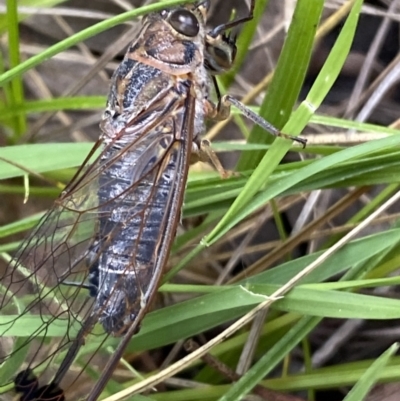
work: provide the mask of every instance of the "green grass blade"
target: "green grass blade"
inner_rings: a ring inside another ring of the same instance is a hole
[[[362,2],[357,1],[348,17],[338,38],[311,90],[307,98],[300,106],[292,116],[284,130],[286,132],[299,133],[309,120],[314,112],[319,106],[329,91],[336,79],[341,69],[350,49],[355,32],[358,20],[359,12]],[[264,184],[266,179],[273,171],[288,149],[290,145],[288,141],[278,138],[271,147],[262,160],[229,210],[214,230],[204,240],[205,244],[211,244],[223,235],[246,215],[255,208],[249,206],[249,202],[254,205],[253,197]],[[289,186],[295,184],[293,180]],[[277,196],[276,192],[273,196]]]
[[[57,54],[97,34],[122,23],[146,14],[155,11],[171,6],[182,3],[182,0],[167,0],[144,6],[118,15],[107,20],[93,25],[63,40],[25,61],[8,71],[0,75],[0,86],[2,86],[9,81]],[[191,0],[185,1],[190,2]]]
[[[55,98],[48,100],[41,100],[27,101],[21,104],[8,107],[0,107],[0,118],[1,120],[30,113],[36,113],[53,111],[70,110],[104,109],[106,102],[105,96],[78,96],[76,97],[65,97]]]
[[[17,68],[17,66],[21,64],[19,49],[19,27],[18,23],[17,0],[7,0],[8,39],[9,59],[10,68]],[[21,77],[16,76],[11,82],[11,89],[10,93],[11,97],[9,100],[11,106],[17,106],[23,103],[24,99],[24,92]],[[21,135],[26,131],[26,120],[25,116],[21,115],[14,118],[13,120],[14,135],[10,138],[12,142],[16,142]]]
[[[27,172],[18,166],[18,165],[28,170],[36,173],[40,173],[79,166],[83,161],[93,146],[91,143],[69,143],[65,144],[55,143],[49,143],[45,144],[22,145],[0,148],[0,179],[6,179],[21,176]]]
[[[360,379],[343,400],[344,401],[360,401],[364,400],[371,388],[376,384],[379,379],[381,375],[382,370],[387,366],[392,356],[396,353],[399,348],[398,343],[394,344],[377,359],[374,362],[365,372]]]
[[[260,115],[278,128],[282,128],[289,118],[303,84],[311,55],[315,34],[324,4],[323,0],[303,0],[297,2],[293,18],[268,92],[260,108]],[[242,155],[236,168],[240,171],[251,169],[256,167],[264,155],[263,151],[254,151]],[[261,127],[255,126],[252,131],[249,139],[249,143],[271,143],[272,139]],[[269,155],[270,161],[274,164],[279,162],[287,151],[289,144],[285,145],[279,152]]]
[[[268,168],[268,161],[266,157],[246,184],[244,188],[224,217],[216,227],[204,240],[204,245],[211,245],[225,234],[230,229],[260,207],[265,204],[271,199],[281,194],[310,177],[321,171],[329,171],[329,169],[341,163],[348,162],[384,149],[390,149],[400,145],[400,136],[394,136],[367,143],[358,146],[352,147],[315,161],[311,164],[304,167],[268,186],[266,190],[257,195],[255,194],[254,189],[258,189],[263,185],[262,168]]]

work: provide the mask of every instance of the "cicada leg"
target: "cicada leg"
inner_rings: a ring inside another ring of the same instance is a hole
[[[269,133],[277,137],[282,137],[302,144],[303,148],[306,146],[307,140],[301,137],[296,137],[283,133],[270,123],[249,108],[241,102],[235,98],[229,95],[225,95],[220,98],[217,107],[217,114],[216,118],[221,119],[226,119],[230,113],[230,109],[231,105],[236,106],[246,118],[262,128]]]
[[[295,137],[283,133],[267,121],[247,107],[237,99],[229,95],[219,96],[218,88],[215,81],[218,97],[218,103],[216,104],[209,100],[205,100],[205,108],[207,117],[216,120],[224,120],[229,117],[231,105],[233,105],[240,110],[245,117],[273,135],[296,141],[300,143],[305,147],[307,140],[300,137]],[[191,163],[194,163],[198,161],[211,162],[219,173],[221,178],[225,179],[237,174],[237,173],[225,170],[214,151],[212,150],[210,142],[204,139],[202,140],[193,142],[191,159]]]
[[[193,164],[199,161],[206,162],[211,162],[218,172],[222,179],[226,179],[237,173],[231,171],[225,170],[222,165],[218,157],[211,147],[210,141],[206,139],[203,139],[198,142],[193,142],[192,146],[192,150],[190,162]]]
[[[225,179],[239,174],[238,173],[224,169],[218,157],[211,147],[210,141],[206,139],[200,139],[202,140],[195,139],[192,145],[192,150],[190,163],[193,164],[199,161],[206,162],[211,162],[212,164],[218,172],[221,178]],[[217,90],[218,97],[219,99],[217,104],[207,99],[204,104],[207,118],[215,120],[224,120],[228,118],[230,114],[230,104],[224,101],[225,96],[221,98],[219,95],[219,91]]]

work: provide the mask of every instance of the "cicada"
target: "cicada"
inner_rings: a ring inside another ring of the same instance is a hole
[[[97,399],[131,338],[139,329],[142,320],[156,292],[165,267],[180,219],[189,166],[195,160],[210,159],[223,176],[224,171],[207,143],[201,141],[206,119],[227,118],[231,104],[241,108],[251,120],[270,130],[274,129],[232,97],[218,97],[217,102],[212,101],[215,76],[230,69],[234,61],[236,50],[235,41],[226,31],[251,19],[254,7],[254,0],[247,16],[207,31],[206,26],[209,1],[202,1],[150,14],[143,19],[141,31],[129,47],[122,62],[113,75],[106,108],[101,121],[101,136],[80,169],[30,235],[1,275],[0,329],[2,366],[17,366],[17,370],[5,369],[2,377],[3,391],[16,391],[22,401],[72,400],[73,385],[95,361],[98,350],[114,337],[119,338],[116,348],[96,385],[86,399],[92,401]],[[85,356],[79,365],[72,368],[82,344],[94,344],[92,353]]]

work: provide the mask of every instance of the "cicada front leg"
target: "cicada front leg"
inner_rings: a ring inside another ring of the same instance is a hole
[[[236,172],[225,170],[222,165],[215,151],[212,149],[210,141],[206,139],[194,139],[192,146],[192,150],[190,162],[193,164],[199,161],[206,162],[210,162],[218,172],[221,178],[225,179],[238,174]],[[218,120],[224,120],[228,118],[230,114],[230,105],[223,103],[221,98],[216,104],[207,99],[204,103],[205,112],[207,119]]]

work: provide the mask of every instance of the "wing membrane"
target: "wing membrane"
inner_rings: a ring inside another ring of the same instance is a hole
[[[28,354],[21,369],[34,369],[41,382],[46,383],[52,380],[56,373],[57,383],[66,389],[82,374],[84,366],[73,374],[66,374],[72,361],[64,358],[68,349],[77,348],[92,336],[100,346],[112,334],[116,336],[125,334],[146,308],[155,290],[169,251],[170,244],[175,234],[187,173],[187,160],[191,142],[190,137],[184,140],[179,136],[193,126],[193,113],[187,114],[187,96],[178,96],[172,91],[168,101],[169,113],[161,113],[148,130],[118,133],[113,140],[105,139],[102,151],[93,154],[91,162],[83,167],[21,247],[14,259],[1,273],[2,295],[0,302],[0,315],[4,317],[0,324],[0,360],[6,363],[23,350]],[[86,357],[85,363],[93,362],[98,347]],[[25,325],[33,316],[36,324],[29,326]],[[12,378],[6,377],[3,384],[7,384]],[[93,328],[93,324],[98,322],[100,327]],[[178,207],[173,205],[178,196]],[[22,345],[18,338],[25,337]],[[136,118],[143,118],[143,113]]]

